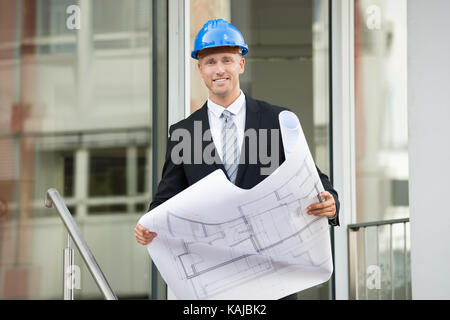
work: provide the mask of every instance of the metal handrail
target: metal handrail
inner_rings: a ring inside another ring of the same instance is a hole
[[[357,250],[357,245],[350,240],[350,233],[357,233],[362,227],[362,245],[364,253],[363,261],[364,279],[367,279],[367,244],[366,229],[372,227],[376,227],[376,234],[377,238],[376,241],[377,263],[378,264],[380,260],[380,254],[378,234],[379,228],[383,226],[389,226],[390,235],[389,240],[390,271],[391,283],[391,299],[394,299],[394,281],[393,260],[394,262],[393,253],[393,225],[398,224],[403,224],[403,266],[405,289],[405,298],[408,299],[409,295],[407,283],[408,283],[407,274],[407,253],[406,224],[410,222],[409,218],[386,220],[351,224],[347,226],[348,233],[349,271],[349,283],[350,291],[355,290],[354,295],[357,300],[359,299],[358,288],[359,287],[358,280],[358,263],[356,257],[351,254]],[[368,299],[368,290],[367,285],[364,285],[365,291],[365,299]],[[378,288],[378,299],[381,299],[381,288]],[[352,274],[354,274],[355,278],[352,278]]]
[[[401,218],[403,219],[398,219],[386,220],[367,222],[363,223],[349,224],[347,227],[353,231],[358,231],[359,228],[364,227],[379,226],[395,224],[400,223],[405,223],[409,222],[409,218]]]
[[[118,300],[107,281],[94,256],[88,246],[70,212],[56,189],[52,188],[46,192],[45,206],[51,209],[53,205],[57,210],[70,236],[73,240],[96,283],[106,300]]]

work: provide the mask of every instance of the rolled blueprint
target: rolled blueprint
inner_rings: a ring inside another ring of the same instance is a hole
[[[279,120],[282,138],[285,156],[287,160],[294,150],[297,144],[301,138],[302,133],[302,129],[298,118],[293,112],[289,111],[282,111],[279,115]]]
[[[138,222],[158,235],[147,247],[149,254],[169,287],[178,299],[277,299],[322,283],[329,279],[333,270],[330,239],[328,229],[328,219],[307,214],[307,207],[313,203],[318,203],[317,195],[324,190],[298,119],[292,112],[282,111],[279,118],[286,159],[281,166],[252,189],[242,189],[231,183],[220,168],[146,214]]]

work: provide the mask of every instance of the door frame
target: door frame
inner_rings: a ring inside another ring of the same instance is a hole
[[[331,66],[332,78],[332,141],[333,149],[332,156],[333,180],[334,186],[339,193],[341,202],[340,215],[340,226],[334,229],[335,277],[335,298],[339,300],[349,300],[349,260],[347,226],[356,221],[356,185],[355,154],[354,77],[354,0],[342,0],[338,2],[332,1],[331,11],[332,15],[332,62]]]
[[[340,214],[340,226],[335,228],[332,234],[332,240],[334,252],[334,280],[332,286],[331,297],[340,300],[347,300],[349,296],[349,273],[347,226],[356,221],[356,182],[355,159],[354,88],[354,0],[342,0],[338,2],[329,0],[331,24],[330,29],[331,45],[330,49],[331,109],[331,138],[332,144],[331,165],[332,179],[334,186],[339,193],[341,203]],[[190,115],[190,92],[189,88],[190,70],[190,2],[183,0],[168,0],[168,68],[169,72],[168,81],[168,127]],[[169,289],[167,295],[168,299],[176,299]]]

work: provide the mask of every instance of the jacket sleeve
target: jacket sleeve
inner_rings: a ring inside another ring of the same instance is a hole
[[[335,217],[327,219],[330,220],[328,221],[331,226],[339,226],[339,214],[340,204],[337,191],[335,190],[328,177],[328,176],[321,172],[319,168],[316,166],[317,170],[323,186],[325,190],[329,192],[333,197],[335,201],[336,209],[336,213]]]
[[[161,181],[159,183],[157,190],[149,207],[149,211],[155,208],[188,187],[188,183],[183,168],[183,164],[176,164],[172,161],[171,154],[172,150],[179,141],[172,141],[171,138],[173,130],[173,126],[171,126],[169,130],[169,135],[166,152],[165,161],[163,168]]]

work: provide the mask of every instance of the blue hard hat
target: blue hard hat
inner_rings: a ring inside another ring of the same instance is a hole
[[[241,49],[241,54],[244,55],[248,52],[248,45],[244,41],[244,39],[240,31],[230,23],[222,19],[216,19],[206,22],[195,38],[194,49],[191,53],[191,57],[198,60],[198,51],[208,48],[227,46],[238,47]]]

